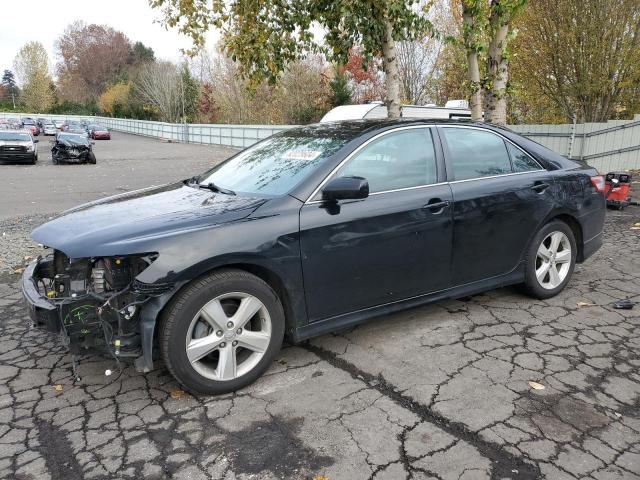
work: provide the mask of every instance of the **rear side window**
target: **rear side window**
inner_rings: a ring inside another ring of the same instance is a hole
[[[522,150],[508,142],[507,143],[507,147],[511,157],[514,172],[524,172],[542,170],[541,166],[532,158]]]
[[[334,177],[349,176],[359,176],[367,179],[371,193],[429,185],[437,182],[436,161],[432,137],[429,128],[412,128],[385,134],[364,147],[339,169]]]
[[[453,180],[463,180],[512,173],[510,158],[504,141],[497,135],[481,130],[465,128],[448,128],[443,128],[453,170]]]

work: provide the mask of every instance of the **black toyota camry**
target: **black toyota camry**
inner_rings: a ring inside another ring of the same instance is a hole
[[[236,390],[259,378],[277,354],[284,337],[297,342],[405,308],[448,298],[461,297],[506,285],[519,284],[535,299],[556,296],[569,282],[576,262],[583,262],[601,246],[605,207],[603,178],[594,169],[561,156],[509,130],[481,123],[379,120],[321,124],[292,129],[263,140],[204,173],[183,181],[106,198],[72,209],[33,231],[33,239],[53,249],[24,270],[23,292],[36,325],[64,334],[73,352],[97,348],[119,358],[132,357],[141,372],[153,369],[153,349],[157,349],[167,367],[185,387],[195,392],[218,393]]]

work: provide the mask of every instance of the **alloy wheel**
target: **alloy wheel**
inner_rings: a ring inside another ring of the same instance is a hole
[[[571,245],[569,239],[565,233],[559,231],[555,231],[548,234],[543,240],[538,248],[536,258],[536,277],[539,283],[543,288],[551,290],[557,288],[566,278],[570,271],[572,258]]]
[[[186,340],[186,351],[187,357],[193,368],[201,375],[209,379],[219,381],[227,381],[235,379],[251,371],[263,357],[270,343],[272,328],[270,315],[264,304],[256,297],[247,293],[233,292],[218,296],[204,305],[193,318],[187,331]]]

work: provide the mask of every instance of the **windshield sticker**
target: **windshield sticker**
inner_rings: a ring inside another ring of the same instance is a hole
[[[283,156],[284,159],[299,160],[314,160],[321,155],[322,151],[308,150],[288,150]]]

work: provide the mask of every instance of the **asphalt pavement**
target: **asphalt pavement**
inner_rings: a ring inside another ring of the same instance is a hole
[[[0,267],[0,478],[25,479],[136,478],[224,479],[534,479],[640,479],[640,305],[631,310],[613,310],[611,301],[640,295],[640,231],[630,229],[640,218],[638,206],[607,214],[604,248],[577,269],[566,291],[547,301],[531,300],[512,287],[414,309],[378,319],[352,329],[284,348],[266,375],[248,388],[225,396],[193,396],[182,391],[160,362],[150,374],[136,373],[133,368],[96,355],[79,357],[80,382],[73,381],[72,360],[56,337],[31,328],[20,298],[15,263],[39,250],[28,239],[28,230],[52,214],[76,203],[119,191],[178,178],[229,155],[228,149],[175,144],[116,134],[111,144],[97,144],[98,166],[40,166],[0,166],[9,188],[1,193],[0,250],[6,268]],[[25,202],[18,185],[26,181],[35,204]]]

